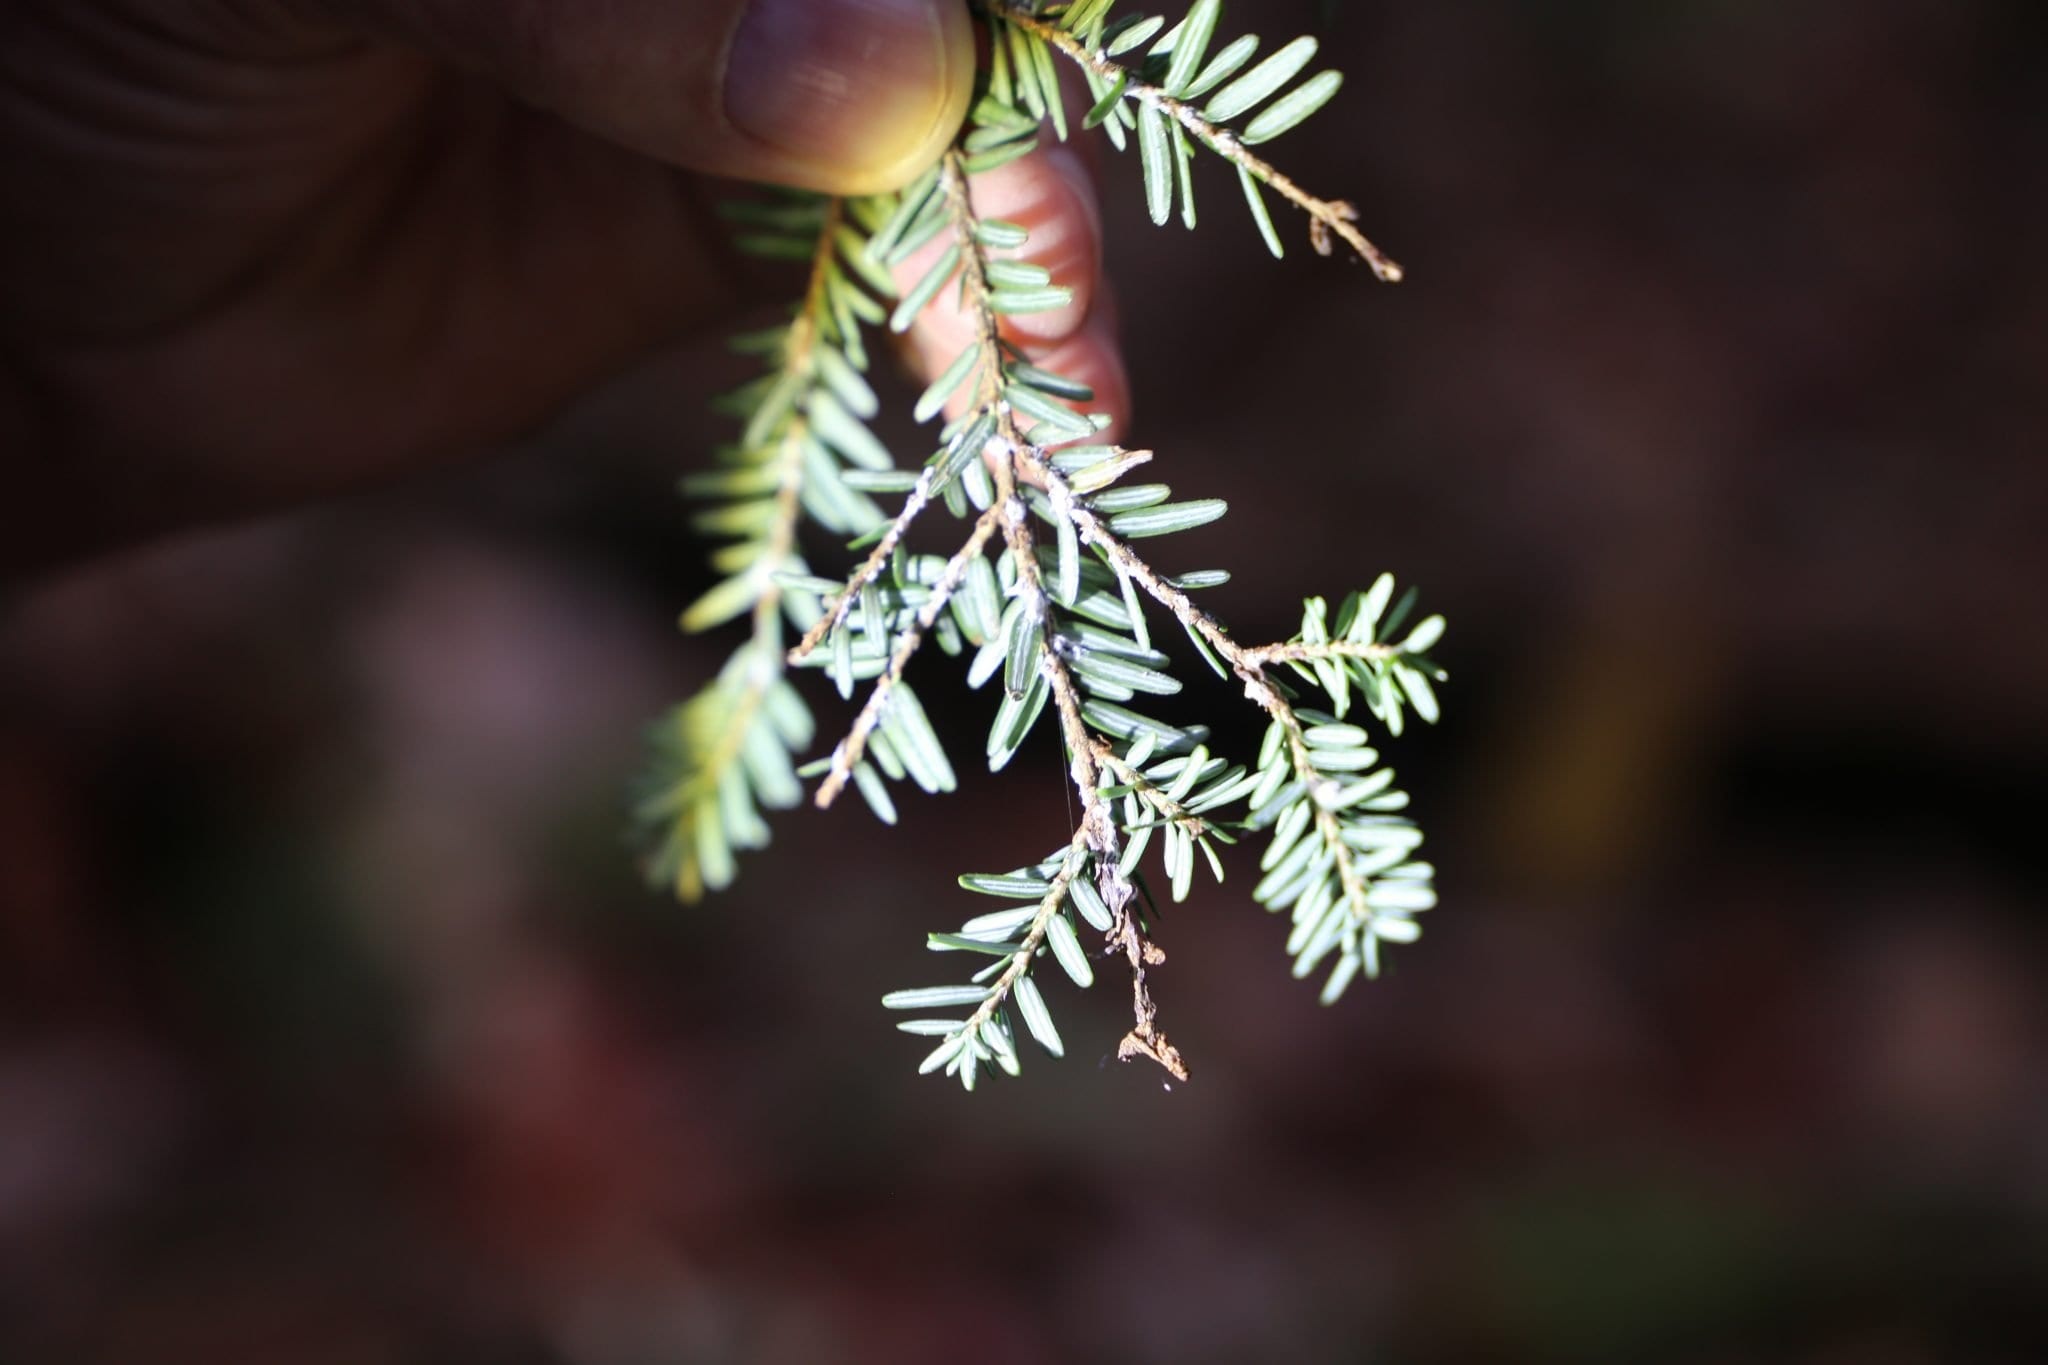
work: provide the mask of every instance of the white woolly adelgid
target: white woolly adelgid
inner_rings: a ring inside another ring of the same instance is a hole
[[[1094,983],[1096,951],[1120,953],[1129,969],[1133,1017],[1118,1056],[1145,1056],[1182,1079],[1187,1065],[1161,1028],[1146,976],[1164,959],[1145,916],[1150,866],[1173,901],[1191,894],[1200,866],[1223,881],[1222,846],[1253,839],[1261,849],[1253,900],[1291,920],[1286,945],[1297,977],[1322,972],[1326,1003],[1381,967],[1381,944],[1412,942],[1435,898],[1418,831],[1365,722],[1398,736],[1408,714],[1435,721],[1441,616],[1409,625],[1413,592],[1396,599],[1389,575],[1336,605],[1311,596],[1291,640],[1245,647],[1194,599],[1229,578],[1222,570],[1163,571],[1135,543],[1204,527],[1227,511],[1220,499],[1176,500],[1167,484],[1127,482],[1154,454],[1103,443],[1087,387],[1036,365],[1003,335],[1002,318],[1067,306],[1070,297],[1041,268],[995,254],[1026,246],[1025,228],[975,214],[968,178],[1033,151],[1044,136],[1095,130],[1120,151],[1134,144],[1151,218],[1196,225],[1191,163],[1198,149],[1230,163],[1268,249],[1284,252],[1265,194],[1301,211],[1320,254],[1344,246],[1390,282],[1401,270],[1357,230],[1351,206],[1311,195],[1253,151],[1323,108],[1342,83],[1334,70],[1306,76],[1318,45],[1301,37],[1259,59],[1256,36],[1216,45],[1221,3],[1197,0],[1178,23],[1115,11],[1115,0],[977,0],[989,54],[968,124],[942,159],[898,194],[841,200],[783,193],[733,208],[745,250],[808,265],[793,321],[734,343],[766,360],[763,374],[724,400],[742,429],[715,469],[686,479],[700,530],[726,541],[712,556],[721,580],[682,615],[689,631],[746,618],[749,634],[718,678],[659,722],[638,814],[650,837],[650,876],[690,901],[733,880],[737,853],[767,844],[766,811],[798,805],[807,778],[820,808],[852,788],[885,824],[897,818],[892,785],[950,792],[956,770],[904,672],[926,644],[967,661],[966,683],[994,695],[984,759],[1001,770],[1051,714],[1080,813],[1067,844],[1021,868],[960,876],[961,888],[1000,903],[927,940],[931,952],[966,956],[965,982],[889,992],[883,1005],[915,1015],[899,1027],[937,1042],[921,1065],[972,1086],[988,1068],[1019,1072],[1018,1027],[1055,1057],[1065,1050],[1037,972],[1048,959],[1078,988]],[[955,408],[921,467],[903,470],[868,428],[881,403],[866,378],[870,329],[904,331],[951,289],[974,333],[913,404],[920,424]],[[1196,656],[1266,716],[1265,742],[1249,764],[1211,751],[1208,728],[1155,719],[1145,701],[1183,690],[1147,618],[1171,619]],[[857,711],[827,756],[799,766],[817,727],[789,672],[820,671]],[[856,560],[842,577],[814,575],[797,544],[806,521],[845,542]],[[911,551],[905,537],[939,507],[963,529],[950,555]],[[1078,119],[1063,105],[1060,66],[1076,69],[1095,103]],[[932,263],[899,292],[892,271],[926,248]]]

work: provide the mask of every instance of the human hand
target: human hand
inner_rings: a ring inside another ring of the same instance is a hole
[[[972,31],[957,0],[77,0],[0,0],[0,443],[9,484],[0,502],[0,569],[33,567],[190,523],[276,507],[513,438],[635,358],[746,303],[745,288],[706,211],[713,174],[857,194],[893,187],[932,160],[960,124],[973,81]],[[1126,390],[1096,286],[1101,251],[1091,188],[1066,149],[1005,166],[975,187],[983,211],[1034,227],[1030,254],[1076,291],[1072,308],[1020,320],[1019,337],[1048,364],[1097,385],[1100,408],[1122,415]],[[914,363],[951,359],[958,322],[937,314],[910,339]]]

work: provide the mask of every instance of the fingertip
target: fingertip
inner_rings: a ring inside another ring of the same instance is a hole
[[[1068,404],[1081,413],[1107,415],[1110,423],[1096,439],[1120,443],[1130,426],[1132,411],[1131,390],[1117,335],[1113,308],[1101,308],[1076,333],[1056,344],[1026,347],[1026,356],[1033,365],[1090,388],[1091,398]],[[967,335],[929,329],[913,333],[909,340],[914,368],[927,379],[942,373],[972,339]],[[960,416],[974,396],[964,388],[951,396],[944,409],[948,418]]]
[[[938,73],[933,86],[933,115],[921,124],[915,119],[906,119],[899,130],[881,129],[876,136],[874,153],[869,164],[849,167],[833,192],[860,195],[883,193],[899,189],[938,161],[954,139],[966,117],[974,87],[976,64],[973,28],[965,6],[941,2],[937,12]]]
[[[953,0],[751,0],[734,36],[725,70],[725,110],[733,128],[752,145],[746,175],[831,193],[872,194],[897,188],[938,159],[963,120],[972,92],[975,62],[972,28],[966,7]]]
[[[415,46],[458,67],[483,73],[516,96],[582,129],[645,155],[699,172],[846,194],[879,192],[899,186],[937,158],[962,121],[972,95],[975,62],[972,17],[958,0],[548,0],[302,0],[309,11]]]
[[[1098,311],[1074,336],[1055,346],[1031,353],[1033,364],[1088,386],[1093,392],[1092,400],[1072,404],[1081,411],[1108,415],[1111,423],[1096,439],[1120,443],[1130,426],[1132,412],[1130,388],[1112,318]]]
[[[995,254],[997,258],[1022,260],[1046,268],[1053,284],[1070,291],[1067,303],[1041,312],[1006,315],[1001,320],[1003,335],[1028,348],[1054,345],[1079,333],[1097,308],[1102,289],[1100,220],[1092,185],[1085,167],[1069,148],[1047,148],[974,178],[972,192],[976,212],[983,218],[1015,222],[1030,234],[1023,249]],[[973,339],[974,327],[960,308],[956,293],[943,290],[915,323],[911,341],[921,356],[942,356],[940,368]],[[936,239],[895,268],[895,277],[903,290],[911,289],[941,256],[948,242]]]
[[[1013,255],[1049,270],[1053,283],[1071,292],[1068,304],[1041,312],[1014,315],[1005,320],[1004,332],[1025,343],[1053,343],[1076,333],[1091,314],[1102,268],[1101,223],[1092,179],[1077,153],[1070,147],[1055,144],[976,178],[972,189],[976,211],[983,217],[1014,222],[1030,233],[1026,244]]]

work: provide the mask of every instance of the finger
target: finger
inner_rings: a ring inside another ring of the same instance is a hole
[[[1129,427],[1131,414],[1130,391],[1113,316],[1100,305],[1076,335],[1033,354],[1033,363],[1088,386],[1093,392],[1092,400],[1072,405],[1091,413],[1106,413],[1112,421],[1094,440],[1120,443]]]
[[[971,92],[975,56],[967,8],[956,0],[299,0],[488,75],[520,97],[602,137],[667,162],[708,173],[850,194],[893,189],[935,159],[960,124]]]
[[[1092,183],[1082,162],[1070,147],[1053,146],[974,178],[971,192],[978,215],[1019,223],[1031,236],[1016,257],[1046,267],[1054,283],[1072,292],[1068,304],[1044,312],[1006,316],[1001,323],[1004,334],[1024,348],[1038,364],[1098,389],[1090,411],[1108,411],[1120,423],[1127,417],[1128,393],[1102,286],[1100,217]],[[912,328],[908,341],[914,362],[928,378],[942,372],[975,337],[974,323],[960,308],[956,292],[943,291]],[[897,269],[897,279],[906,288],[920,278],[944,250],[945,242],[935,240]],[[962,393],[954,397],[949,410],[956,412],[972,396]]]
[[[1061,340],[1077,331],[1087,317],[1101,269],[1100,219],[1092,182],[1077,155],[1067,147],[1054,145],[972,178],[970,195],[978,217],[1013,222],[1028,230],[1029,238],[1022,250],[992,254],[1036,263],[1050,271],[1053,283],[1073,292],[1069,304],[1044,312],[1006,316],[1001,323],[1004,334],[1023,345]],[[941,354],[950,361],[976,334],[954,291],[943,291],[920,317],[911,334],[920,353]],[[943,233],[895,269],[899,287],[907,290],[923,277],[951,243]]]

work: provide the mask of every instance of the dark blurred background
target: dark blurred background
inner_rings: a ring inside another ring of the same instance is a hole
[[[726,433],[703,400],[745,369],[711,342],[630,375],[521,452],[305,514],[154,547],[18,593],[0,624],[0,1360],[34,1362],[352,1363],[1570,1361],[1998,1362],[2048,1359],[2048,1009],[2042,997],[2048,801],[2048,266],[2048,6],[1945,0],[1237,5],[1227,28],[1319,32],[1351,80],[1337,105],[1276,149],[1307,185],[1347,194],[1411,278],[1395,290],[1297,248],[1269,262],[1220,167],[1204,167],[1200,234],[1149,230],[1133,165],[1106,167],[1111,243],[1140,413],[1136,432],[1183,493],[1230,497],[1234,516],[1169,553],[1238,572],[1215,606],[1248,638],[1284,636],[1301,591],[1340,593],[1392,568],[1450,617],[1446,722],[1394,746],[1441,871],[1442,906],[1385,977],[1326,1010],[1286,974],[1282,927],[1249,903],[1250,860],[1166,920],[1156,989],[1193,1084],[1113,1062],[1121,988],[1057,999],[1071,1054],[969,1095],[912,1073],[920,1052],[875,1005],[882,990],[936,979],[921,934],[970,914],[954,874],[1042,853],[1067,827],[1052,746],[943,803],[913,799],[885,837],[855,808],[789,817],[731,894],[689,910],[643,892],[621,834],[642,724],[707,677],[731,642],[678,638],[672,615],[707,582],[670,484]],[[983,717],[938,681],[925,689],[958,753],[977,753]]]

